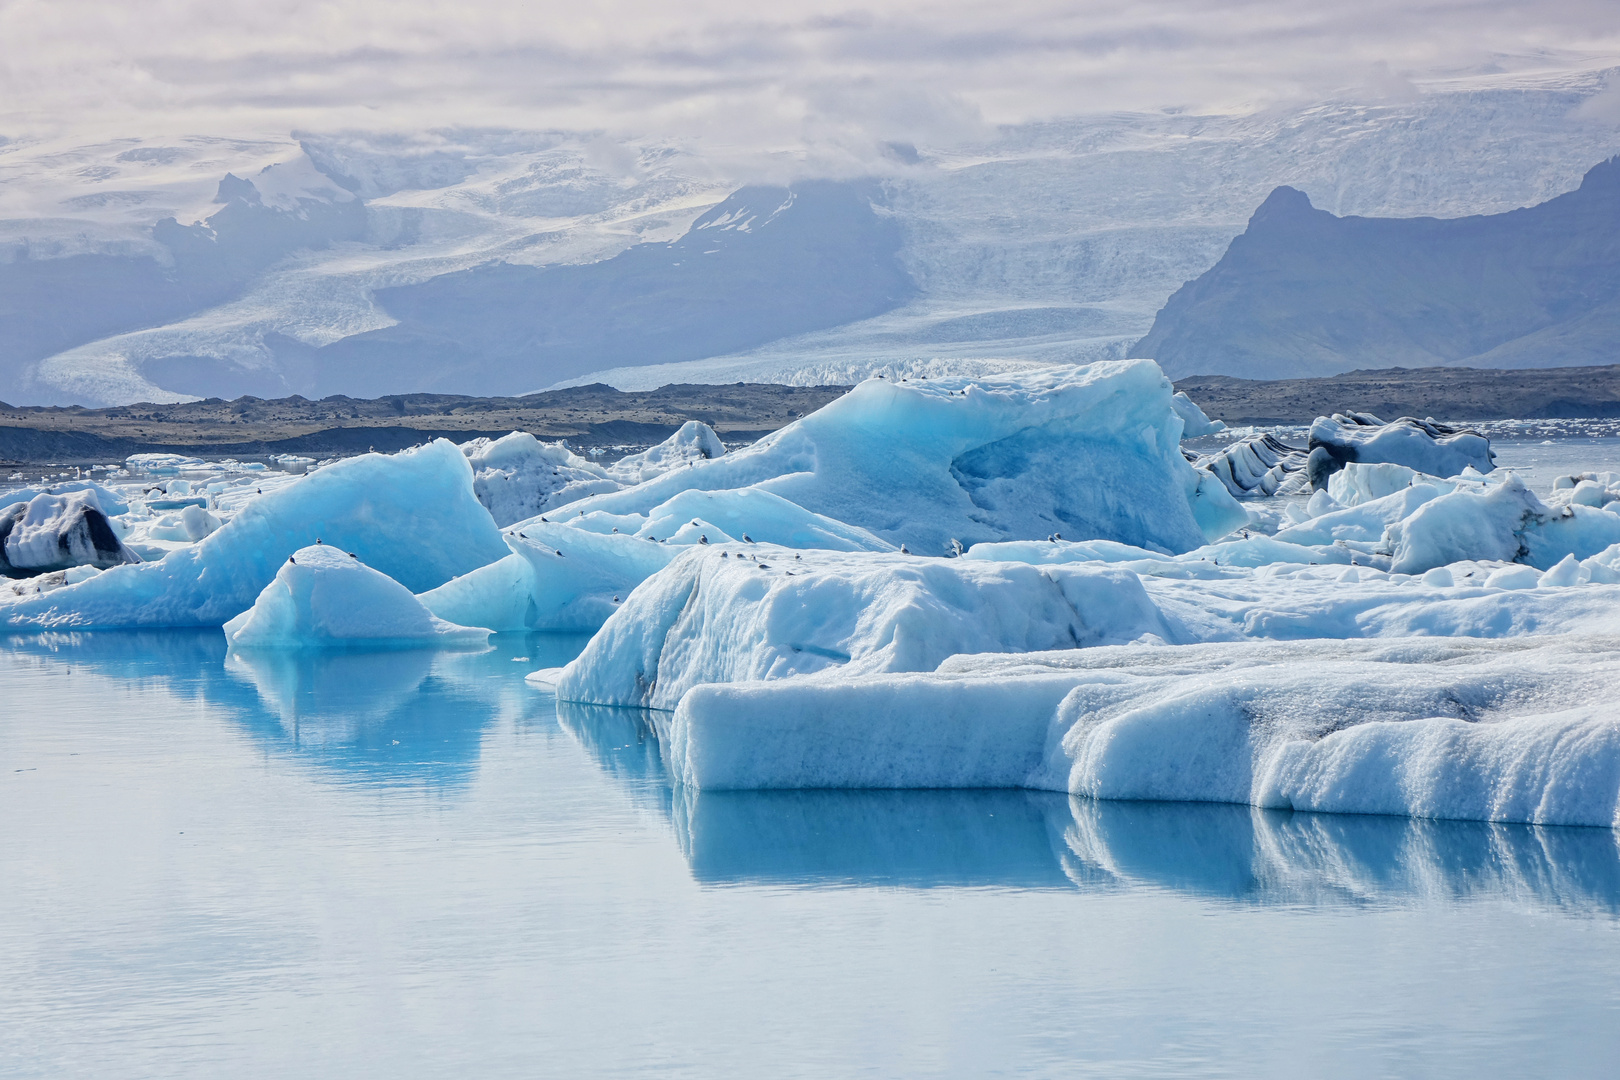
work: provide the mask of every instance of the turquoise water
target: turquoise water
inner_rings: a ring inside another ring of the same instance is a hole
[[[1027,792],[710,793],[695,796],[667,785],[645,721],[634,712],[564,707],[522,681],[527,671],[565,662],[581,638],[497,637],[490,651],[379,653],[227,660],[219,631],[19,636],[0,643],[0,1074],[43,1077],[474,1076],[1610,1076],[1620,1058],[1620,852],[1613,832],[1257,812],[1234,806],[1087,803]]]

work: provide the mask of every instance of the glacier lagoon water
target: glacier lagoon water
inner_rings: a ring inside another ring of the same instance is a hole
[[[1620,1052],[1620,857],[1616,832],[1255,811],[1237,806],[1093,803],[1024,791],[688,793],[668,785],[643,716],[632,711],[563,707],[522,680],[527,671],[564,662],[582,638],[498,635],[488,650],[306,654],[229,660],[219,630],[0,637],[0,1074],[20,1076],[951,1076],[1610,1075]]]

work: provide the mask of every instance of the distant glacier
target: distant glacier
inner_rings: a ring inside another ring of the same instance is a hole
[[[1148,333],[1168,297],[1215,265],[1269,191],[1286,184],[1335,216],[1457,218],[1538,204],[1576,187],[1586,169],[1620,151],[1617,124],[1578,112],[1611,73],[1435,85],[1411,102],[1329,102],[1247,115],[1132,114],[1086,117],[999,129],[975,144],[915,147],[874,177],[727,177],[679,147],[650,140],[602,150],[596,138],[564,133],[446,130],[405,139],[358,133],[278,139],[125,139],[93,144],[21,139],[0,145],[0,399],[16,404],[114,404],[214,396],[408,392],[516,393],[599,380],[630,390],[683,381],[852,382],[874,371],[965,374],[1123,356]]]

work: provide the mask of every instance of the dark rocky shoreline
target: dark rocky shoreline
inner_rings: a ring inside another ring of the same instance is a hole
[[[257,457],[285,453],[322,457],[397,450],[442,436],[457,441],[524,430],[546,439],[564,438],[581,449],[647,446],[662,440],[689,419],[707,422],[728,444],[752,441],[846,393],[845,386],[791,387],[772,384],[673,385],[646,392],[625,392],[597,384],[514,398],[483,398],[433,394],[392,395],[374,399],[216,399],[176,405],[141,404],[104,409],[0,406],[0,461],[8,465],[107,463],[141,452],[169,452],[212,457]],[[1509,419],[1620,418],[1620,364],[1611,366],[1531,370],[1440,368],[1359,371],[1326,378],[1258,381],[1219,376],[1191,376],[1175,383],[1210,415],[1233,425],[1301,425],[1321,415],[1350,410],[1373,413],[1389,421],[1403,415],[1457,422]]]

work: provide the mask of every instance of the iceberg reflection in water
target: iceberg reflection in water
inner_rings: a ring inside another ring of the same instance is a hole
[[[230,652],[218,628],[205,629],[101,631],[12,635],[3,640],[8,651],[56,658],[84,672],[149,687],[160,685],[223,716],[271,752],[294,755],[330,779],[359,784],[453,786],[470,780],[479,763],[483,731],[499,717],[531,712],[535,698],[521,683],[522,666],[512,660],[564,663],[578,653],[587,636],[568,634],[496,635],[487,647],[447,649],[258,649]]]
[[[1025,790],[815,790],[715,792],[667,785],[650,713],[561,702],[557,706],[560,723],[639,806],[656,805],[667,814],[695,880],[708,885],[963,887],[1106,889],[1152,887],[1197,897],[1250,904],[1397,904],[1452,900],[1503,900],[1575,912],[1620,913],[1620,834],[1610,829],[1533,826],[1360,815],[1298,813],[1215,803],[1099,801]]]

